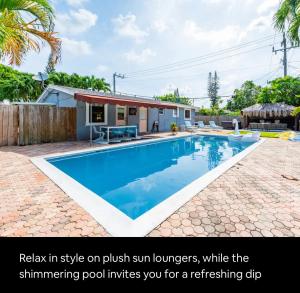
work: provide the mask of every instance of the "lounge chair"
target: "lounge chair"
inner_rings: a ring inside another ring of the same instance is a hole
[[[215,121],[209,121],[209,124],[212,129],[222,130],[223,128],[217,125],[216,125]]]
[[[204,123],[203,121],[199,121],[198,124],[198,128],[201,128],[199,129],[203,128],[207,128],[207,127]]]
[[[186,131],[194,132],[195,131],[199,128],[195,126],[194,125],[193,127],[190,121],[185,121],[185,127]]]

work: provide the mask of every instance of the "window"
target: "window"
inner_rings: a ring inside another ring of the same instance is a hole
[[[185,109],[184,113],[185,111],[185,114],[184,116],[185,120],[191,120],[191,109]]]
[[[122,121],[126,120],[125,119],[125,108],[123,107],[118,107],[117,110],[117,120]]]
[[[159,115],[164,115],[164,108],[159,108]]]
[[[136,116],[137,114],[137,108],[129,108],[129,115],[132,116]]]
[[[179,118],[179,108],[175,109],[173,109],[173,118]]]
[[[93,104],[91,107],[87,102],[86,107],[86,125],[94,124],[95,125],[107,125],[107,105]]]

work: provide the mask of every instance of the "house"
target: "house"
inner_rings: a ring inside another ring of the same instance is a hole
[[[135,96],[114,94],[53,85],[49,85],[45,90],[36,103],[44,103],[56,105],[58,107],[69,107],[77,109],[77,140],[87,140],[90,136],[90,125],[101,126],[137,126],[139,133],[143,134],[151,132],[156,121],[158,122],[158,127],[160,132],[165,132],[170,131],[171,124],[175,123],[179,126],[184,126],[186,120],[190,121],[193,125],[195,122],[195,107],[175,103],[163,102],[153,99]]]

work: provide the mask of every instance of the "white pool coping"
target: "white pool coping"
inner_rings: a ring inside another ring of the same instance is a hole
[[[145,213],[135,220],[131,219],[115,207],[107,202],[99,196],[48,162],[46,159],[64,157],[70,155],[89,153],[95,151],[99,152],[107,150],[133,147],[140,145],[156,143],[167,140],[179,139],[196,135],[205,136],[210,136],[205,134],[192,134],[190,135],[172,138],[168,137],[147,141],[140,141],[122,146],[117,145],[113,146],[97,147],[84,150],[55,154],[32,158],[31,161],[46,175],[66,193],[70,197],[84,209],[101,225],[113,236],[120,237],[144,237],[200,192],[206,187],[263,143],[266,140],[262,139],[249,147],[235,156],[226,161],[171,196],[150,210]],[[219,135],[211,135],[214,136],[221,136]]]

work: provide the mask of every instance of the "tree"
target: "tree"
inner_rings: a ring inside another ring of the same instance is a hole
[[[103,78],[99,79],[94,76],[81,76],[75,73],[70,75],[66,73],[60,72],[54,72],[49,74],[49,78],[47,82],[48,84],[52,84],[71,87],[83,89],[92,89],[90,90],[109,92],[110,90],[110,85]]]
[[[35,100],[42,92],[41,86],[38,82],[34,80],[32,74],[24,73],[14,70],[10,67],[6,66],[0,64],[0,101],[7,99],[11,101],[21,101],[19,100],[28,101]]]
[[[219,108],[219,105],[221,100],[219,96],[218,97],[218,92],[220,88],[219,83],[219,78],[216,71],[215,72],[213,76],[211,72],[209,73],[208,84],[208,97],[210,98],[211,104],[211,108]]]
[[[191,100],[187,97],[182,96],[178,98],[175,94],[168,94],[164,95],[155,97],[156,99],[161,101],[177,103],[187,105],[192,105],[192,104]]]
[[[236,89],[232,97],[227,103],[227,104],[226,108],[231,111],[239,111],[243,109],[253,105],[257,103],[257,97],[261,90],[260,86],[255,85],[253,81],[245,81],[241,87],[240,89]]]
[[[299,38],[300,18],[300,0],[283,0],[278,11],[276,13],[274,17],[275,27],[277,29],[280,31],[284,32],[287,24],[288,34],[288,35],[291,41],[297,44],[299,44],[300,42]]]
[[[54,11],[48,0],[2,0],[0,3],[0,59],[4,58],[8,58],[10,65],[21,65],[25,55],[31,50],[39,52],[42,44],[46,43],[51,47],[51,52],[49,60],[49,64],[56,64],[60,58],[60,51],[61,43],[60,39],[55,36],[56,35],[53,31]]]
[[[257,98],[258,103],[284,103],[295,106],[300,106],[300,77],[295,77],[287,76],[287,77],[275,79],[269,85],[262,89]]]
[[[33,79],[33,74],[25,73],[15,70],[8,66],[0,65],[0,100],[7,99],[13,101],[34,101],[41,95],[42,91],[41,84]],[[110,85],[102,78],[97,78],[93,76],[79,76],[78,74],[74,74],[70,75],[65,73],[49,73],[49,78],[45,83],[46,86],[50,84],[54,84],[64,86],[74,87],[84,89],[89,89],[97,91],[103,91],[107,92],[110,91]]]

